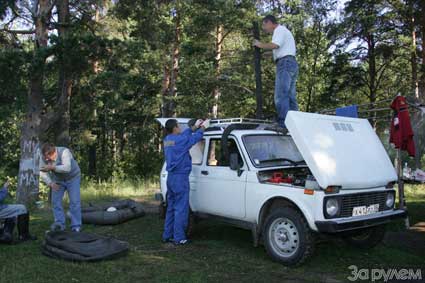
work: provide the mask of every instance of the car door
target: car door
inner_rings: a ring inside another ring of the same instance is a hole
[[[191,209],[196,212],[197,206],[197,202],[195,201],[197,188],[199,187],[199,177],[201,174],[202,166],[204,157],[205,147],[205,139],[203,139],[200,141],[191,148],[190,153],[192,160],[192,170],[189,177],[190,185],[190,198],[189,200]]]
[[[202,163],[204,158],[205,144],[205,139],[202,139],[190,149],[190,153],[192,160],[192,170],[189,176],[190,188],[190,205],[191,209],[195,211],[196,204],[193,200],[193,194],[195,193],[198,186],[198,181],[201,170]],[[166,170],[166,163],[164,162],[161,172],[160,180],[161,192],[166,201],[167,187],[167,181],[168,173]]]
[[[246,167],[240,154],[240,150],[234,137],[229,139],[229,151],[238,152],[240,157],[242,173],[239,177],[237,171],[231,170],[227,161],[221,155],[221,141],[220,137],[212,137],[207,140],[208,145],[206,153],[207,154],[205,162],[202,164],[196,188],[196,206],[198,211],[205,213],[226,217],[240,219],[245,218]]]

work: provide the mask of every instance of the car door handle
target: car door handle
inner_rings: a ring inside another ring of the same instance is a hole
[[[201,171],[201,174],[206,175],[210,174],[208,173],[210,172],[203,170],[205,171]]]

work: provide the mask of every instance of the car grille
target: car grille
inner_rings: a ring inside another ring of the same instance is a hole
[[[339,217],[352,217],[353,207],[363,206],[367,206],[375,204],[379,204],[379,211],[389,210],[388,209],[385,204],[387,192],[374,192],[372,193],[366,193],[356,194],[341,196],[342,200],[341,203],[341,212]]]

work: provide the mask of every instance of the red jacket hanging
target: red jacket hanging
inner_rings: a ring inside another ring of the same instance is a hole
[[[406,150],[411,157],[415,156],[415,145],[413,139],[414,134],[411,125],[410,118],[408,110],[408,106],[406,100],[403,96],[397,96],[391,104],[391,107],[394,111],[394,115],[391,122],[390,135],[390,143],[394,143],[395,148],[399,148],[402,150]]]

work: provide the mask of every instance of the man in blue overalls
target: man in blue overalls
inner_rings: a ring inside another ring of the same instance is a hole
[[[167,182],[167,209],[163,237],[163,242],[173,242],[177,245],[184,245],[188,243],[185,231],[187,230],[189,215],[189,178],[192,168],[192,160],[189,151],[193,145],[202,140],[204,129],[209,126],[209,120],[198,120],[187,129],[182,132],[178,124],[178,120],[170,119],[164,124],[168,135],[164,138],[164,148],[166,164],[166,169],[168,173]]]

